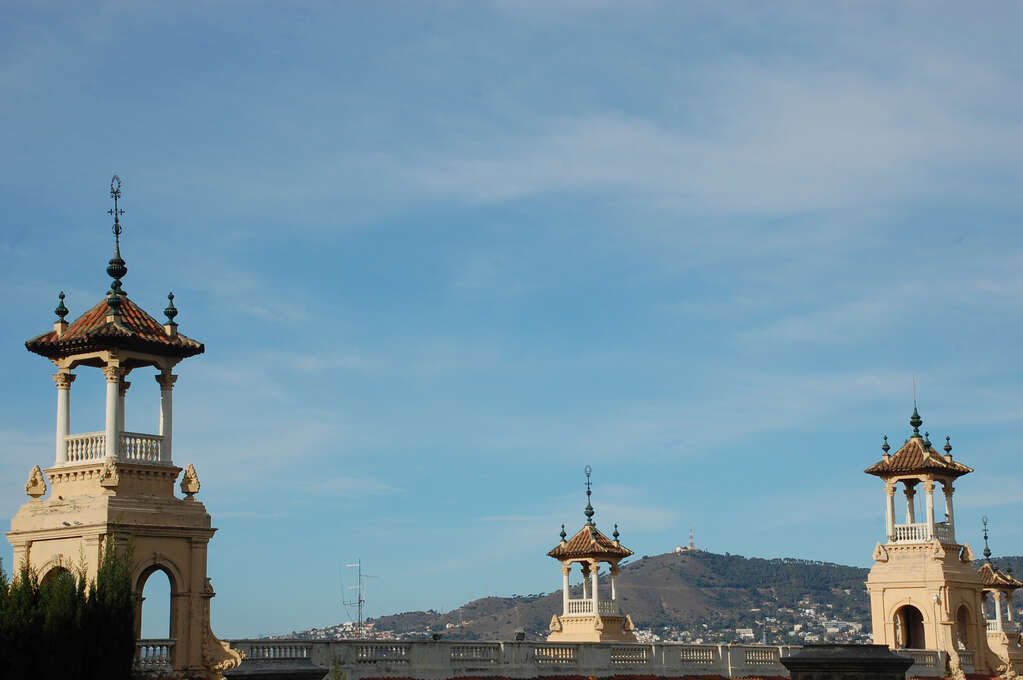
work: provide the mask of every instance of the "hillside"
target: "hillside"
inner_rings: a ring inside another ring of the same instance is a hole
[[[640,558],[623,565],[617,588],[622,609],[631,615],[637,627],[649,629],[665,638],[681,638],[683,631],[698,631],[705,640],[732,639],[737,628],[753,628],[758,640],[765,634],[769,640],[793,642],[786,634],[794,625],[807,619],[806,609],[815,609],[815,616],[861,624],[869,631],[869,604],[864,585],[867,569],[790,559],[762,559],[697,551]],[[412,612],[374,618],[376,630],[391,630],[400,634],[443,632],[445,639],[509,639],[519,627],[531,638],[545,636],[551,615],[561,611],[561,590],[554,593],[510,598],[490,597],[474,600],[451,612]],[[572,597],[582,596],[575,586]]]

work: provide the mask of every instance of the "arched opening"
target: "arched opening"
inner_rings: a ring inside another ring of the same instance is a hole
[[[965,605],[961,605],[958,609],[956,615],[955,642],[957,649],[963,650],[967,650],[971,649],[968,632],[969,612]]]
[[[62,579],[69,579],[73,581],[73,575],[67,568],[57,565],[50,569],[45,573],[40,581],[40,587],[48,587],[53,585],[58,581]]]
[[[895,639],[895,648],[916,649],[925,649],[925,639],[922,613],[915,607],[911,605],[904,605],[897,610],[894,617]]]
[[[172,615],[172,585],[169,573],[160,568],[153,568],[143,573],[140,577],[136,590],[139,595],[138,603],[139,639],[166,639],[175,637]]]

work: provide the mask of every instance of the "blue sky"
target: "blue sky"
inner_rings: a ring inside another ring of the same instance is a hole
[[[215,631],[228,638],[343,622],[341,565],[361,558],[373,578],[367,593],[369,615],[424,608],[452,609],[471,597],[557,590],[561,576],[546,553],[561,528],[583,522],[583,465],[593,465],[598,526],[620,525],[623,542],[641,555],[667,552],[694,528],[700,548],[753,556],[793,556],[867,566],[883,522],[881,485],[861,471],[879,457],[880,436],[908,437],[914,375],[926,428],[977,471],[957,484],[959,537],[978,545],[981,515],[990,516],[995,554],[1023,554],[1018,448],[1023,400],[1019,351],[1023,248],[1020,7],[1016,4],[815,3],[508,2],[467,3],[216,3],[5,3],[0,28],[0,280],[9,300],[0,319],[0,516],[14,515],[31,465],[51,463],[55,393],[48,362],[23,350],[23,340],[49,329],[60,289],[74,317],[96,302],[108,286],[110,175],[124,178],[126,292],[156,316],[174,290],[181,331],[206,343],[207,353],[181,364],[175,394],[175,461],[196,465],[217,532],[210,549]],[[72,431],[102,428],[102,377],[81,370],[72,392]],[[157,429],[157,384],[133,374],[127,428],[151,433]]]

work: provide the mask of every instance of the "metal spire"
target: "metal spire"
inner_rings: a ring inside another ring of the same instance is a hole
[[[595,513],[591,503],[591,478],[592,469],[590,465],[585,465],[587,504],[583,514],[587,517],[586,525],[595,528],[595,525],[592,519]]]
[[[947,456],[951,457],[951,452],[952,448],[950,444],[950,436],[946,435],[946,443],[944,447],[943,448],[946,453]]]
[[[614,526],[614,531],[612,535],[615,542],[619,542],[619,539],[620,535],[618,530],[618,526],[616,523]]]
[[[887,456],[889,452],[891,447],[888,443],[887,436],[883,434],[883,443],[881,447],[884,455]]]
[[[560,538],[563,543],[566,539],[567,535],[565,530],[565,526],[563,523],[561,526]]]
[[[114,207],[106,212],[114,216],[114,223],[112,229],[115,236],[115,247],[113,257],[108,261],[107,273],[113,279],[107,299],[107,303],[114,314],[118,313],[122,303],[121,296],[123,296],[121,279],[127,273],[127,269],[119,251],[119,237],[122,232],[122,228],[119,221],[119,216],[124,214],[124,210],[119,207],[118,202],[121,196],[121,179],[115,174],[111,181],[110,195],[114,200]]]
[[[929,439],[929,432],[924,432],[924,439],[922,443],[925,450],[929,451],[931,448],[931,443]]]
[[[986,561],[990,562],[991,552],[988,545],[988,519],[986,516],[982,516],[982,521],[984,529],[983,534],[985,546],[983,553]]]

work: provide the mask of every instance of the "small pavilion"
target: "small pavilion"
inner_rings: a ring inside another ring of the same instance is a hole
[[[569,539],[562,524],[560,543],[546,554],[560,561],[563,578],[563,614],[552,616],[548,641],[569,642],[636,641],[632,619],[627,615],[623,616],[618,607],[616,583],[619,562],[634,553],[620,544],[617,524],[610,539],[598,530],[593,519],[595,512],[591,503],[591,467],[586,465],[586,485],[587,503],[584,513],[586,521],[582,528]],[[571,599],[570,576],[572,564],[580,564],[582,579],[582,599]],[[609,598],[601,600],[599,572],[601,562],[609,565]]]

